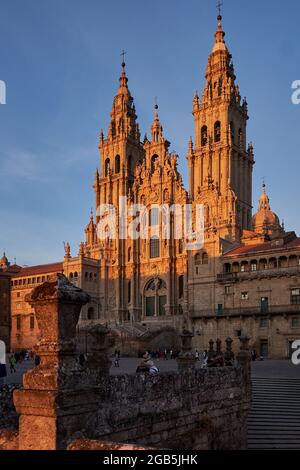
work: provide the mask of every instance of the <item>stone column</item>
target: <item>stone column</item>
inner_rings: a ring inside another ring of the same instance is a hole
[[[79,436],[92,437],[95,426],[96,413],[99,403],[97,384],[87,368],[86,364],[81,365],[75,353],[75,345],[76,327],[82,306],[90,301],[89,296],[84,292],[70,283],[64,275],[58,273],[41,285],[37,287],[25,298],[35,310],[41,338],[35,348],[35,352],[40,358],[40,365],[26,373],[23,378],[24,390],[15,390],[14,395],[14,404],[20,416],[19,423],[19,450],[50,450],[65,449],[72,439]]]
[[[250,356],[249,345],[250,337],[249,337],[245,335],[241,335],[243,336],[239,337],[240,343],[240,350],[236,357],[237,361],[241,365],[243,372],[244,383],[245,389],[245,395],[251,397],[251,360]]]
[[[184,372],[188,370],[193,370],[195,369],[196,359],[192,349],[192,340],[194,335],[189,331],[184,329],[181,335],[180,336],[182,344],[182,348],[177,358],[178,371],[180,372]]]

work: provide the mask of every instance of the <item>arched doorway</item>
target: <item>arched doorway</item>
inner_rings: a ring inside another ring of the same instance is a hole
[[[146,285],[144,291],[144,317],[148,318],[151,317],[158,317],[165,316],[165,307],[167,303],[167,287],[166,282],[159,278],[155,278],[150,280]]]
[[[97,318],[94,307],[89,307],[88,310],[87,315],[87,319],[90,320],[95,320]]]

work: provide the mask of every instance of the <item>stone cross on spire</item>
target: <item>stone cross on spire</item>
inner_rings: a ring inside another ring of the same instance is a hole
[[[126,51],[122,50],[122,51],[121,55],[123,59],[122,61],[122,65],[124,68],[125,64],[125,59]]]

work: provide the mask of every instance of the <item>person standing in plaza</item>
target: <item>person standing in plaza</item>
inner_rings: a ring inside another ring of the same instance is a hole
[[[4,380],[7,375],[6,364],[4,363],[0,363],[0,386],[4,385]]]
[[[13,374],[11,373],[16,373],[16,360],[14,354],[11,354],[9,357],[10,373]]]

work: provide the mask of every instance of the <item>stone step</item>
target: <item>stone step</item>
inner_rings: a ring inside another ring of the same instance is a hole
[[[270,378],[259,378],[255,377],[252,381],[252,408],[248,420],[248,449],[300,449],[300,379]]]

